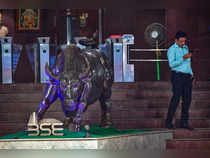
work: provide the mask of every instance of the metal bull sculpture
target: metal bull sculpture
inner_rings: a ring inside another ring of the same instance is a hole
[[[104,54],[97,51],[93,49],[86,50],[82,50],[77,47],[73,45],[68,46],[62,51],[57,55],[55,63],[52,70],[50,70],[48,65],[46,65],[46,73],[51,78],[45,90],[44,96],[36,112],[38,120],[42,119],[43,115],[53,102],[58,98],[59,98],[61,102],[62,108],[65,114],[64,127],[68,128],[71,127],[71,130],[79,131],[82,120],[82,115],[87,109],[88,105],[92,104],[98,100],[100,101],[101,111],[101,126],[106,127],[112,125],[110,113],[111,107],[111,88],[113,80],[113,74],[111,64],[108,59]]]

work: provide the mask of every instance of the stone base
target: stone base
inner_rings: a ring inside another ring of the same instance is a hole
[[[63,138],[57,139],[4,139],[0,140],[0,149],[106,149],[111,150],[132,149],[148,149],[165,150],[166,148],[166,140],[170,140],[173,139],[173,131],[156,131],[152,132],[146,132],[137,134],[133,134],[116,136],[109,137],[95,138],[67,138],[61,139]]]

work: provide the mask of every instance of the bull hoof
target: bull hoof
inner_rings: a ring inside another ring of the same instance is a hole
[[[111,121],[105,121],[107,122],[102,122],[101,125],[101,127],[105,128],[109,128],[113,125]]]
[[[112,126],[108,125],[105,125],[101,127],[105,128],[110,128]]]
[[[89,124],[85,124],[87,125],[84,125],[85,130],[85,134],[84,138],[86,138],[90,137],[90,132],[89,134],[90,129],[90,125]]]
[[[72,118],[68,117],[66,117],[64,121],[64,126],[63,124],[64,128],[65,128],[69,129],[69,125],[73,122]]]
[[[67,128],[69,132],[70,131],[74,131],[74,126],[71,122],[71,124],[69,124]]]
[[[80,132],[81,130],[81,126],[79,124],[75,124],[75,129],[74,127],[75,131],[74,129],[75,132]]]
[[[71,123],[72,124],[69,124],[67,129],[70,131],[76,132],[80,132],[81,130],[81,129],[80,125]]]

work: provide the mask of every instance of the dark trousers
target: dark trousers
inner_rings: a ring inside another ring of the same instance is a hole
[[[189,111],[190,106],[192,97],[192,82],[191,75],[172,71],[172,76],[171,78],[173,95],[171,99],[168,111],[166,122],[167,125],[172,124],[172,121],[178,105],[181,97],[182,97],[182,107],[181,116],[181,120],[180,124],[183,125],[188,125]]]

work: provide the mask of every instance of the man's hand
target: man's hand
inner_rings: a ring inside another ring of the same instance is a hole
[[[192,53],[187,53],[189,54],[185,54],[183,57],[184,61],[185,60],[192,57]]]
[[[199,85],[197,84],[195,76],[193,76],[195,75],[191,76],[192,84],[194,87],[199,87]]]

